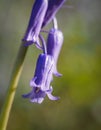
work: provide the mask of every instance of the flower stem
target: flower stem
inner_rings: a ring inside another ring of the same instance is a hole
[[[19,80],[19,76],[20,77],[23,66],[24,60],[28,47],[25,47],[23,43],[22,43],[19,49],[17,57],[15,63],[12,73],[10,81],[8,88],[7,94],[5,100],[3,108],[1,112],[0,123],[0,130],[6,130],[7,125],[11,109],[15,94],[17,87],[17,85]]]

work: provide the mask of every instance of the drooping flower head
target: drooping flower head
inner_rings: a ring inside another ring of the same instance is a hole
[[[25,42],[26,46],[31,44],[34,43],[37,47],[42,49],[43,51],[43,53],[39,55],[36,65],[35,73],[31,81],[30,80],[30,85],[32,89],[28,94],[24,94],[23,97],[25,98],[29,98],[31,102],[37,103],[41,104],[46,96],[47,95],[50,100],[58,100],[59,98],[52,95],[53,87],[52,89],[51,83],[53,79],[53,74],[57,76],[61,76],[61,75],[57,70],[57,63],[59,55],[63,42],[63,36],[62,32],[58,29],[57,22],[55,16],[58,11],[64,3],[67,0],[35,0],[32,11],[28,26],[24,37],[23,40]],[[53,21],[53,27],[49,32],[47,40],[47,42],[46,43],[44,37],[39,33],[44,30],[41,29],[46,26],[46,25],[52,21]],[[42,44],[40,46],[39,41],[39,39]]]
[[[63,41],[63,34],[60,30],[53,28],[49,31],[49,32],[47,40],[47,54],[52,56],[54,59],[55,64],[54,62],[55,65],[54,70],[54,74],[57,76],[62,76],[60,75],[62,74],[58,73],[57,68],[57,63],[60,52],[62,47]]]
[[[48,99],[54,100],[58,100],[58,97],[55,97],[51,94],[53,89],[52,88],[50,85],[51,82],[53,77],[54,63],[53,57],[49,55],[45,54],[40,54],[38,59],[37,61],[36,68],[34,76],[30,82],[30,86],[32,87],[32,91],[29,93],[22,96],[25,98],[30,98],[30,100],[31,102],[42,103],[42,102],[44,99],[46,95],[50,98]]]
[[[31,87],[36,86],[42,88],[40,89],[44,91],[49,89],[50,82],[52,81],[53,66],[54,62],[52,57],[50,55],[44,54],[40,54],[37,61],[36,68],[35,72],[34,77],[30,82],[30,86],[33,86]],[[49,83],[47,86],[46,83],[48,83],[47,80],[49,76]]]
[[[48,5],[48,0],[35,0],[35,2],[33,6],[29,22],[26,32],[24,36],[23,41],[25,41],[25,44],[28,45],[33,44],[31,43],[36,43],[37,46],[41,46],[39,44],[38,37],[41,29],[45,14],[46,14],[46,12]]]
[[[59,10],[62,6],[66,0],[48,0],[48,6],[45,17],[43,22],[42,27],[46,26],[49,22],[51,22],[54,17]]]

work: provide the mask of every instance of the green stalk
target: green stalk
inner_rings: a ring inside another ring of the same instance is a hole
[[[22,43],[19,49],[18,54],[16,58],[15,64],[13,69],[10,81],[8,88],[7,94],[5,100],[3,108],[1,112],[0,121],[0,130],[6,130],[7,125],[11,109],[15,94],[17,87],[18,82],[20,77],[23,66],[24,60],[28,47],[26,47],[22,44],[24,43]]]

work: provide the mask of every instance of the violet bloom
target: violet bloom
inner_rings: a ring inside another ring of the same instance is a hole
[[[52,87],[50,85],[51,82],[53,77],[54,64],[54,60],[53,60],[52,56],[45,54],[40,54],[38,59],[37,61],[35,73],[33,78],[30,82],[30,86],[32,87],[32,91],[29,93],[22,96],[25,98],[30,98],[30,100],[31,102],[42,103],[42,102],[44,99],[46,95],[47,95],[50,100],[56,100],[60,99],[58,97],[54,97],[51,93],[52,93]]]
[[[48,5],[48,0],[35,0],[35,2],[33,6],[29,22],[26,32],[24,36],[23,41],[25,41],[25,44],[26,46],[32,44],[32,43],[36,43],[37,46],[40,46],[39,42],[39,38],[38,38],[42,25],[44,17],[45,16]]]
[[[50,21],[51,23],[51,21],[54,17],[58,11],[62,6],[66,0],[48,0],[48,6],[45,17],[43,22],[42,27],[46,26]]]
[[[54,66],[55,64],[54,69],[54,74],[57,76],[61,76],[60,72],[59,74],[57,70],[57,69],[56,65],[57,67],[58,56],[59,58],[59,53],[60,53],[63,42],[63,34],[60,30],[53,28],[52,28],[49,33],[47,41],[47,54],[50,55],[54,58],[54,63],[55,61]]]

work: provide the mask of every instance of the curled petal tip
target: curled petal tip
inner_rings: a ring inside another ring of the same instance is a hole
[[[54,72],[54,75],[57,77],[61,77],[62,75],[62,74],[58,72]]]
[[[46,93],[49,99],[52,100],[59,100],[60,98],[56,96],[53,96],[52,93],[53,90],[52,85],[50,88]]]
[[[47,93],[48,98],[51,100],[59,100],[60,98],[52,95],[51,93]]]

